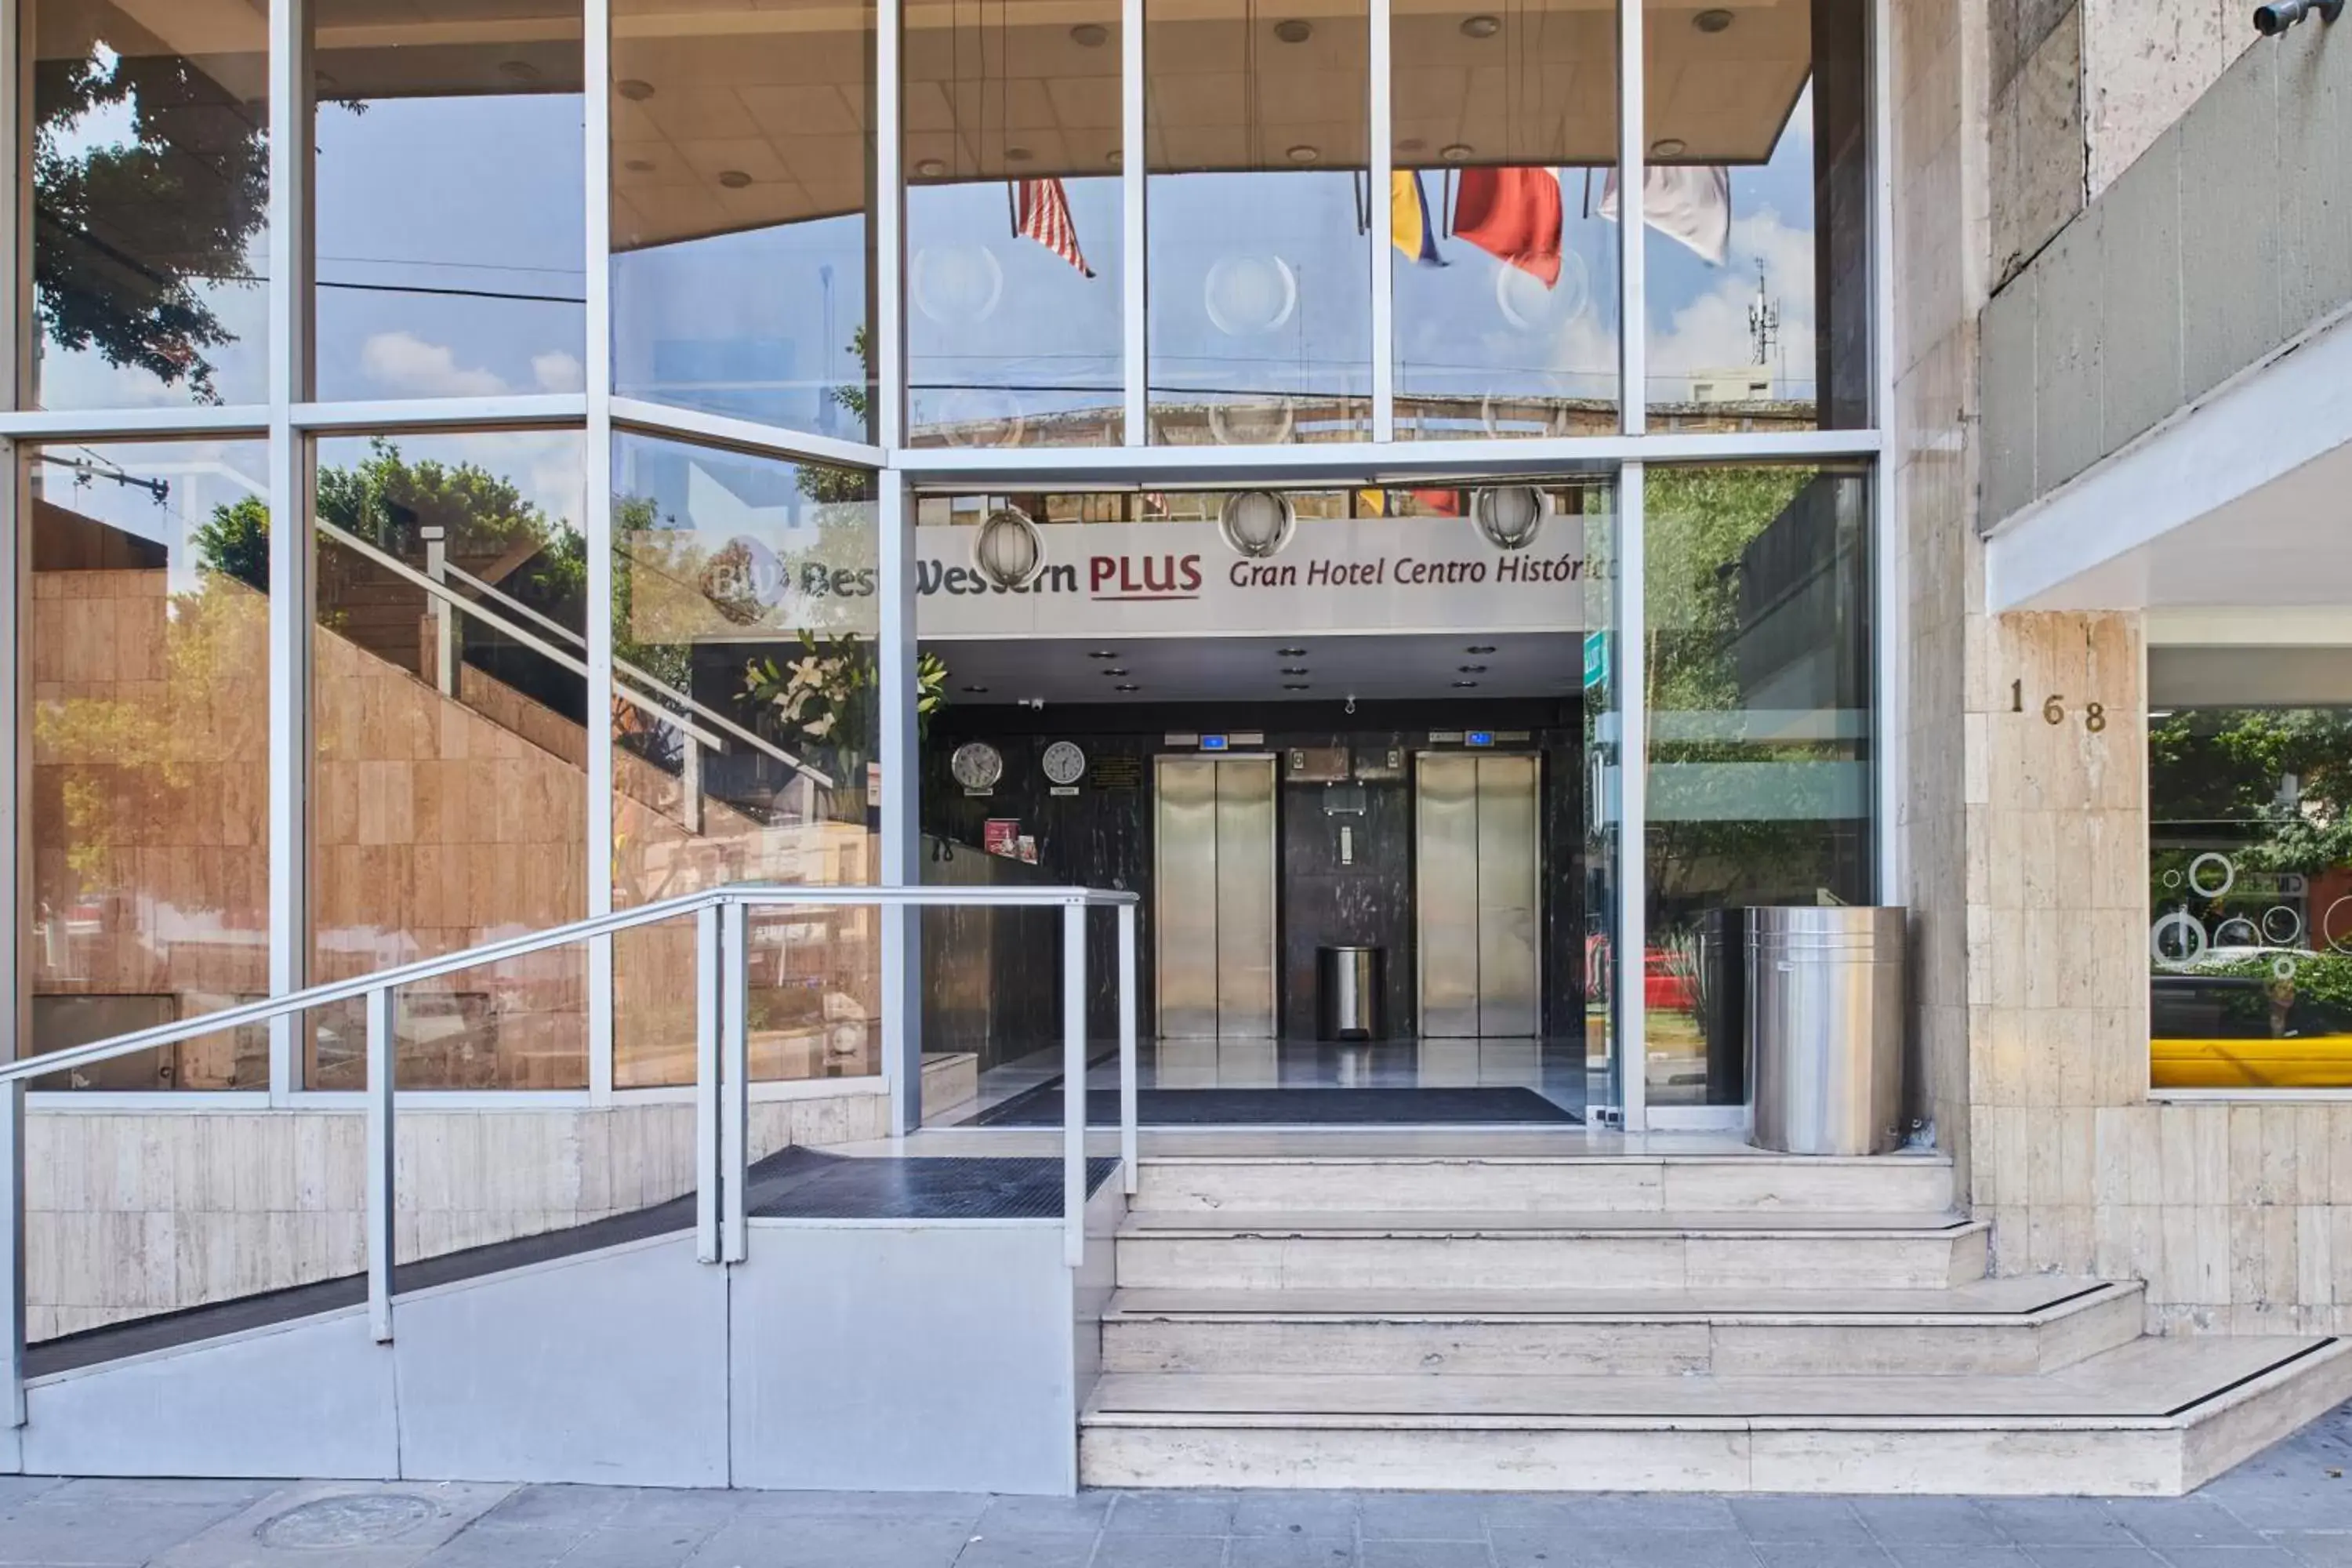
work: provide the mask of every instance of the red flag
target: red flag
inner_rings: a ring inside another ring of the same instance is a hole
[[[1062,180],[1055,178],[1018,181],[1016,233],[1036,241],[1091,279],[1095,275],[1083,258]]]
[[[1453,230],[1454,237],[1472,243],[1539,279],[1548,288],[1556,285],[1561,271],[1562,197],[1557,175],[1550,169],[1526,167],[1471,167],[1461,171]]]

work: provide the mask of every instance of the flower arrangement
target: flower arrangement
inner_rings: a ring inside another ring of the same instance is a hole
[[[805,628],[799,634],[800,652],[792,658],[755,657],[747,661],[742,697],[760,711],[760,727],[780,744],[795,751],[834,777],[835,800],[855,803],[855,812],[836,811],[834,815],[856,821],[865,818],[865,768],[877,744],[880,726],[878,662],[872,645],[848,634],[822,637]],[[945,701],[946,666],[936,655],[923,652],[917,659],[917,718],[921,729]]]

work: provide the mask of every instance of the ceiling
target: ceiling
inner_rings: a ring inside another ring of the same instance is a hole
[[[922,645],[948,666],[947,695],[952,706],[1042,701],[1050,706],[1109,702],[1277,701],[1385,700],[1437,698],[1563,698],[1581,691],[1581,633],[1477,635],[1467,632],[1454,635],[1302,635],[1296,642],[1275,637],[926,640]],[[1284,668],[1306,668],[1306,675],[1285,675]],[[1485,666],[1479,672],[1464,672],[1464,665]],[[1494,651],[1472,655],[1473,646]]]
[[[873,7],[839,0],[614,0],[614,243],[633,248],[855,211],[866,205]],[[907,0],[905,120],[908,175],[913,182],[1109,175],[1119,166],[1118,5],[1100,0]],[[1149,147],[1154,170],[1344,168],[1366,161],[1367,7],[1363,0],[1150,0],[1147,31]],[[1616,155],[1615,16],[1612,0],[1394,0],[1395,155],[1401,166],[1608,164]],[[320,91],[337,99],[580,89],[582,19],[577,0],[317,0]],[[1810,75],[1811,0],[1711,0],[1707,5],[1649,5],[1648,137],[1680,142],[1682,163],[1757,163],[1769,158]],[[114,0],[115,33],[197,57],[241,97],[261,92],[260,0]],[[87,51],[89,9],[41,5],[36,47],[46,58]],[[1733,17],[1720,31],[1696,26],[1703,10]]]

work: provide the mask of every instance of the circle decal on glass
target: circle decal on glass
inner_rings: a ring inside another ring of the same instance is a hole
[[[2150,952],[2157,963],[2170,964],[2191,963],[2207,950],[2207,936],[2201,923],[2184,911],[2175,910],[2161,917],[2151,926]]]
[[[948,327],[985,321],[996,310],[1004,286],[1002,266],[991,248],[982,245],[961,244],[921,247],[914,256],[909,270],[909,288],[916,308],[930,321]]]
[[[2271,966],[2273,976],[2281,980],[2290,980],[2294,976],[2295,966],[2293,958],[2283,955],[2274,959]]]
[[[950,772],[958,784],[970,790],[989,790],[1002,778],[1003,759],[996,748],[987,742],[975,741],[961,745],[950,758]]]
[[[2329,905],[2320,919],[2317,933],[2326,942],[2331,952],[2352,953],[2352,893],[2340,897]]]
[[[1279,329],[1289,321],[1297,304],[1297,273],[1282,257],[1265,253],[1239,253],[1220,258],[1209,269],[1203,283],[1203,307],[1213,323],[1225,335],[1240,337],[1263,335]]]
[[[2191,862],[2186,874],[2189,889],[2202,898],[2217,899],[2226,894],[2234,883],[2235,869],[2233,862],[2226,856],[2217,852],[2209,851],[2200,854]],[[2208,886],[2204,877],[2210,868],[2218,868],[2219,885]]]
[[[1538,331],[1582,318],[1591,306],[1589,273],[1580,257],[1572,250],[1563,250],[1560,274],[1556,283],[1548,287],[1542,280],[1522,268],[1507,263],[1497,266],[1494,291],[1499,312],[1513,328],[1524,332]]]
[[[2303,917],[2289,905],[2277,904],[2265,910],[2260,921],[2263,936],[2270,944],[2277,946],[2291,946],[2302,936],[2304,928]]]
[[[1293,403],[1286,395],[1262,402],[1213,402],[1207,410],[1212,437],[1218,445],[1284,445],[1289,441],[1295,418]]]
[[[959,388],[926,399],[922,423],[940,435],[948,446],[969,448],[1009,447],[1022,446],[1026,422],[1015,398],[1007,390],[989,388]]]
[[[2183,874],[2178,869],[2169,869],[2163,873],[2162,885],[2168,889],[2179,889],[2183,884]]]
[[[2218,948],[2261,946],[2261,933],[2253,921],[2244,917],[2232,917],[2222,921],[2215,930],[2212,936],[2212,944]]]
[[[1087,761],[1083,751],[1076,743],[1066,741],[1056,741],[1047,747],[1042,757],[1042,769],[1050,784],[1064,786],[1075,784],[1084,776]]]

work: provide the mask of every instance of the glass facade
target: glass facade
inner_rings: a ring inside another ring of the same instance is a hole
[[[1876,896],[1874,292],[1869,43],[1864,0],[1697,10],[1632,1],[1453,12],[1077,1],[1055,10],[517,0],[472,19],[366,0],[264,5],[26,0],[26,118],[13,233],[22,275],[9,547],[25,957],[39,1050],[747,878],[824,887],[881,880],[889,831],[997,831],[970,786],[930,766],[937,740],[1023,700],[1019,657],[1105,630],[1087,700],[1148,707],[1214,699],[1194,645],[1265,676],[1255,700],[1345,710],[1262,729],[1312,750],[1431,745],[1490,700],[1541,775],[1546,974],[1580,977],[1553,996],[1627,1109],[1717,1100],[1689,969],[1712,911],[1750,899]],[[448,981],[404,998],[396,1043],[403,1088],[590,1095],[663,1089],[691,1079],[693,994],[682,927]],[[767,1081],[889,1073],[882,922],[843,910],[753,924],[753,1068]],[[357,1011],[321,1007],[275,1069],[259,1037],[192,1047],[77,1088],[340,1090],[361,1082]],[[1272,447],[1312,445],[1316,489],[1252,489]],[[885,653],[939,635],[961,646],[892,690]],[[906,777],[883,773],[884,737],[919,710],[925,741]],[[1620,124],[1626,69],[1643,69],[1647,123]],[[1349,773],[1375,804],[1412,783],[1405,773]],[[67,442],[36,415],[86,410]]]

